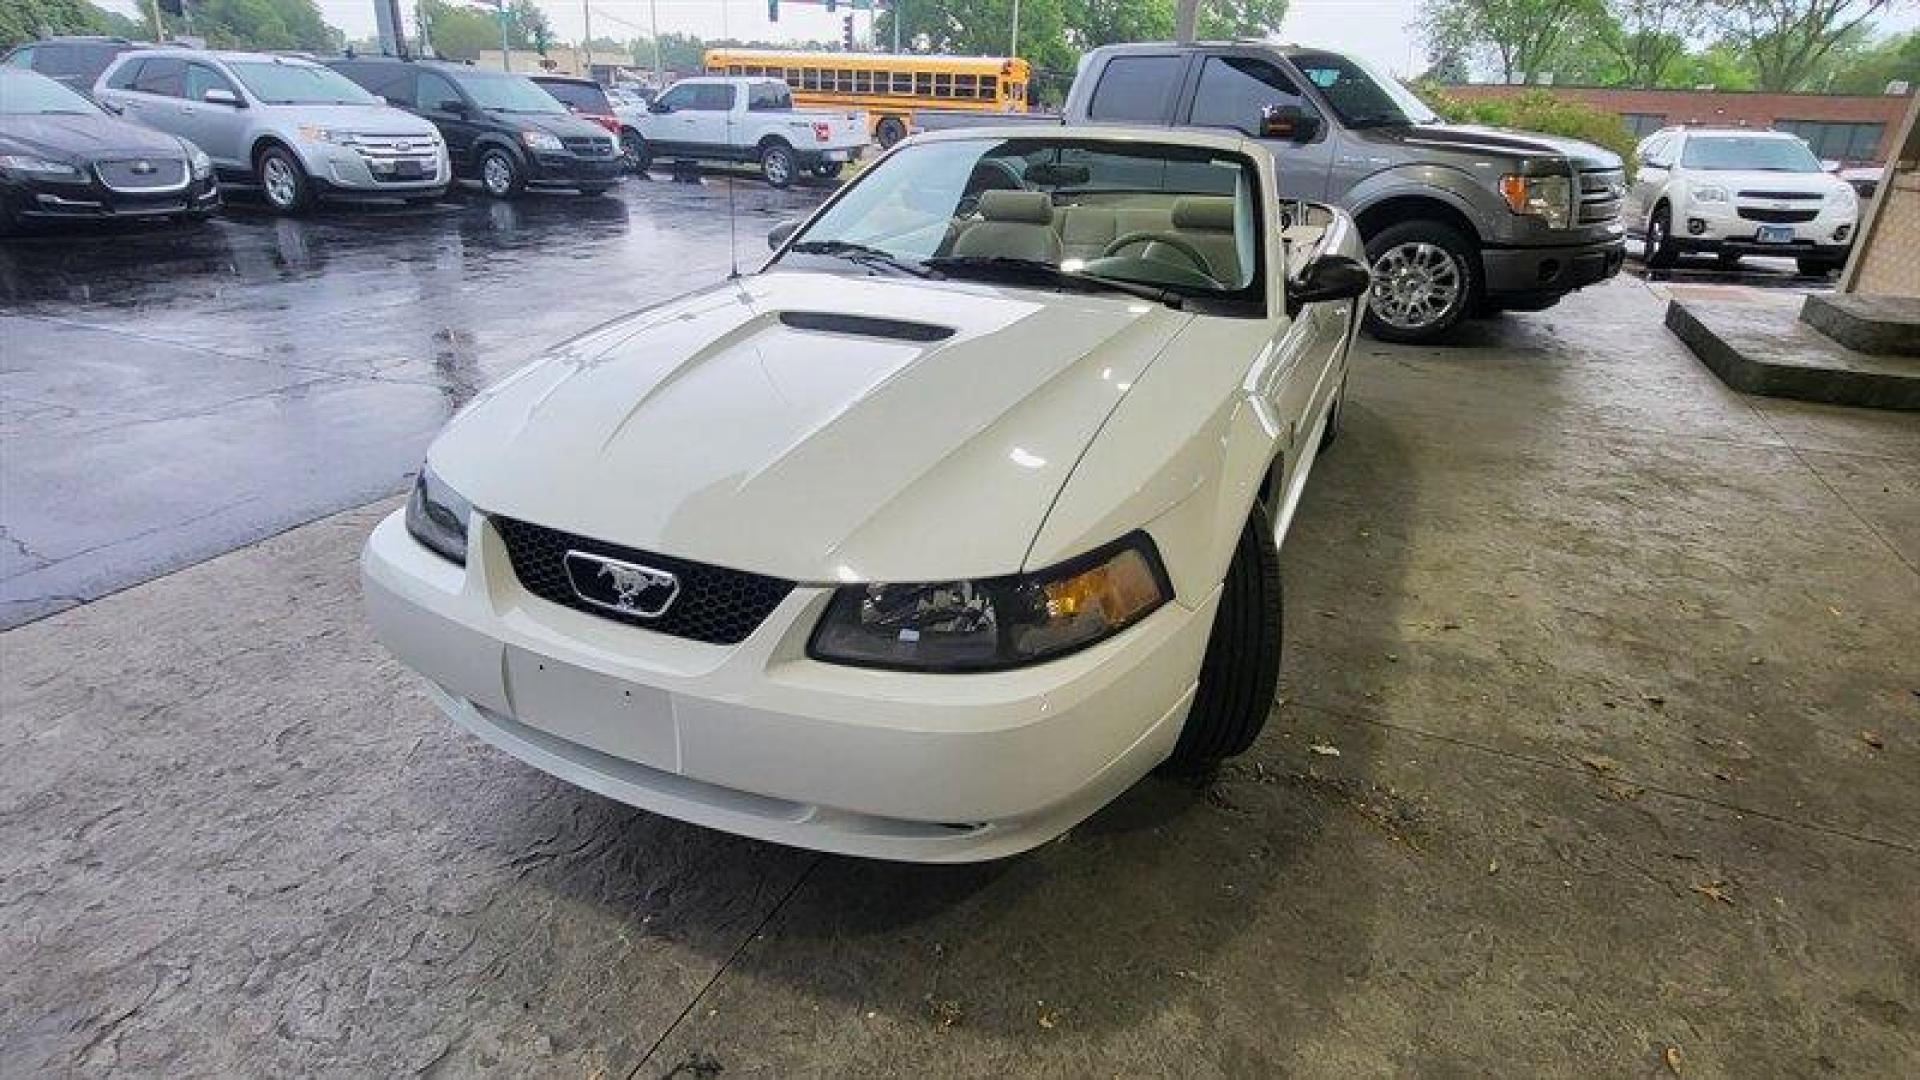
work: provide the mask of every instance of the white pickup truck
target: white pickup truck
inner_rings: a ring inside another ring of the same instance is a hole
[[[655,159],[758,162],[767,183],[783,189],[804,172],[827,178],[837,175],[847,162],[857,159],[869,141],[868,119],[863,112],[794,108],[789,86],[779,79],[742,77],[703,77],[681,80],[662,93],[643,111],[621,110],[623,144],[634,166],[643,170]]]

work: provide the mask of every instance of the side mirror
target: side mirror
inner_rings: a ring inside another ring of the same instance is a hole
[[[1262,107],[1259,128],[1259,138],[1288,140],[1298,143],[1310,141],[1320,130],[1321,122],[1319,117],[1293,105],[1270,105]]]
[[[1348,256],[1337,254],[1324,254],[1310,262],[1287,286],[1287,300],[1290,313],[1296,313],[1303,304],[1358,298],[1364,295],[1371,287],[1371,273],[1365,265]]]
[[[457,116],[465,116],[469,111],[466,101],[459,99],[446,99],[434,106],[435,110],[447,114]]]
[[[674,110],[671,104],[658,100],[649,103],[647,107],[649,112],[653,114],[668,114]]]
[[[789,218],[778,223],[767,233],[767,242],[770,249],[777,250],[783,245],[802,224],[802,219],[796,218]]]
[[[244,104],[232,90],[217,87],[204,90],[202,97],[206,103],[225,105],[232,107],[244,107]]]

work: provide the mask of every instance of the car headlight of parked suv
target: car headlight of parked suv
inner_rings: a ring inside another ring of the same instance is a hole
[[[1570,178],[1565,176],[1528,177],[1510,174],[1502,177],[1501,191],[1512,211],[1517,214],[1540,217],[1550,228],[1566,228],[1571,220],[1571,202],[1572,188]]]
[[[468,531],[472,508],[469,502],[438,478],[431,468],[423,463],[406,507],[405,521],[409,533],[424,546],[452,562],[464,566],[466,561]]]
[[[1830,205],[1845,209],[1857,209],[1858,201],[1858,195],[1850,185],[1843,183],[1829,190],[1826,197],[1826,202]]]
[[[1706,203],[1714,202],[1724,203],[1729,201],[1729,194],[1726,188],[1718,186],[1701,186],[1693,189],[1692,194],[1695,201]]]
[[[77,179],[81,176],[79,169],[69,164],[25,155],[0,155],[0,172],[10,173],[42,179]]]
[[[561,139],[547,132],[527,128],[520,133],[522,141],[527,147],[536,151],[560,151],[565,149]]]
[[[858,584],[839,588],[812,636],[809,652],[816,660],[860,666],[943,672],[999,670],[1041,661],[1092,645],[1140,621],[1172,597],[1172,589],[1149,537],[1137,532],[1093,552],[1040,572],[998,578],[919,584]]]
[[[355,140],[352,133],[318,125],[300,125],[297,130],[301,138],[311,142],[329,143],[334,145],[351,146]]]
[[[213,174],[213,163],[211,159],[204,151],[189,145],[189,162],[194,180],[205,180]]]

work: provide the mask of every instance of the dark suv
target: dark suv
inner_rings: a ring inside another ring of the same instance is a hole
[[[59,81],[71,89],[90,98],[96,80],[120,54],[131,50],[157,48],[162,46],[116,37],[94,36],[72,36],[51,38],[20,45],[9,51],[0,64],[29,69]]]
[[[572,115],[564,105],[524,76],[478,69],[463,64],[384,57],[359,57],[324,60],[328,66],[372,93],[433,123],[445,139],[456,178],[477,180],[488,194],[505,199],[530,186],[571,187],[587,194],[599,194],[621,179],[624,169],[616,138],[603,128]]]

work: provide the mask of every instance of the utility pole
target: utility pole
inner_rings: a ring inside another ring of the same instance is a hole
[[[655,93],[665,90],[664,73],[657,15],[657,0],[649,0],[651,35],[654,57]]]
[[[589,78],[593,78],[593,36],[591,30],[591,8],[589,0],[582,0],[582,6],[584,26],[585,54],[582,64],[582,75]]]
[[[1200,0],[1176,0],[1176,13],[1175,36],[1177,42],[1184,44],[1192,43],[1195,37],[1198,9]]]
[[[148,0],[148,8],[154,35],[155,43],[162,43],[166,41],[165,33],[157,0]]]
[[[1020,7],[1019,0],[1013,0],[1012,7],[1012,20],[1009,51],[1009,57],[1017,57],[1018,53],[1019,16]]]
[[[895,55],[901,52],[901,34],[902,0],[891,0],[889,7],[892,18],[892,28],[893,34],[892,51]]]
[[[502,59],[503,71],[511,71],[507,0],[495,0],[498,11],[501,37]]]

